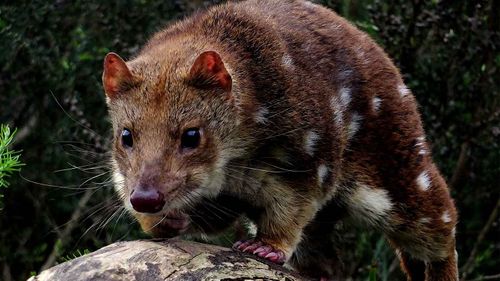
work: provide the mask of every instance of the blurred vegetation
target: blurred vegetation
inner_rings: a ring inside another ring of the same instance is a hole
[[[108,168],[108,137],[109,125],[100,81],[103,57],[109,51],[117,51],[127,59],[156,31],[170,22],[181,18],[201,6],[212,5],[214,1],[163,1],[129,0],[107,1],[14,1],[0,3],[0,122],[19,128],[14,141],[14,150],[23,150],[24,171],[9,178],[12,187],[4,190],[4,208],[0,213],[0,279],[5,281],[26,279],[31,273],[119,240],[143,237],[137,224],[119,208],[120,204],[113,195]],[[418,100],[436,161],[447,179],[460,212],[460,221],[457,231],[457,247],[460,259],[460,270],[467,280],[479,280],[483,276],[500,275],[500,227],[498,221],[500,169],[499,137],[500,133],[499,85],[500,73],[500,8],[497,0],[474,1],[414,0],[324,0],[319,2],[332,8],[375,38],[395,61]],[[343,257],[347,272],[354,280],[403,280],[392,250],[380,235],[369,231],[347,229],[343,235]]]

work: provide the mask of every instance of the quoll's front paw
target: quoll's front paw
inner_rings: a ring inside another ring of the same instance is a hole
[[[270,245],[268,245],[263,242],[259,240],[242,240],[237,242],[233,245],[233,249],[240,250],[240,251],[250,253],[278,264],[283,264],[286,260],[285,254],[282,250],[276,249]]]

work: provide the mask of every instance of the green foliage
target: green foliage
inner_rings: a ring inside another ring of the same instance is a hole
[[[14,172],[18,172],[24,164],[21,163],[19,159],[20,157],[20,151],[16,151],[10,150],[9,146],[12,142],[16,132],[15,129],[12,133],[8,126],[4,125],[0,125],[0,187],[6,187],[10,184],[7,181],[7,177],[9,176]]]
[[[10,147],[16,133],[15,129],[12,133],[10,129],[7,125],[0,125],[0,188],[6,188],[9,184],[7,179],[12,173],[20,171],[22,164],[19,159],[20,157],[20,151],[14,151],[10,149]],[[2,209],[3,201],[3,194],[0,194],[0,210]]]
[[[60,261],[63,262],[69,261],[76,258],[81,257],[90,253],[90,251],[89,249],[85,249],[82,251],[79,249],[76,250],[76,251],[63,257],[61,257]]]
[[[79,254],[78,249],[94,250],[118,240],[145,237],[130,217],[120,209],[121,203],[113,195],[109,170],[109,125],[101,83],[102,60],[107,51],[116,51],[125,58],[130,58],[151,34],[170,22],[190,13],[196,8],[222,1],[155,1],[129,0],[107,1],[3,1],[0,5],[0,123],[8,123],[22,130],[12,150],[23,148],[23,161],[30,164],[22,171],[25,180],[18,177],[8,178],[12,188],[2,190],[6,195],[0,221],[0,273],[4,280],[26,280],[31,272],[38,272],[53,252],[57,257],[56,261]],[[499,197],[500,153],[499,142],[500,130],[499,93],[500,43],[498,1],[491,1],[324,0],[319,2],[332,8],[375,38],[400,68],[405,79],[418,101],[435,160],[449,182],[460,213],[460,222],[457,229],[457,244],[461,268],[477,243],[477,238]],[[347,273],[355,280],[403,280],[396,258],[386,241],[375,231],[346,228],[340,235],[341,254]],[[469,278],[497,274],[500,257],[500,245],[497,237],[500,227],[497,218],[478,246]],[[217,242],[224,244],[232,238],[223,238]]]

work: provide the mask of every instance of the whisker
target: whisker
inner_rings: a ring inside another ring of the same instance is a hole
[[[285,172],[300,173],[304,173],[312,171],[312,169],[302,170],[297,170],[289,169],[278,166],[268,163],[264,161],[258,161],[261,162],[272,167],[279,169]]]
[[[76,170],[84,172],[88,172],[94,170],[98,170],[110,168],[106,165],[103,165],[97,166],[94,164],[99,164],[99,162],[97,163],[84,165],[78,166],[71,163],[67,163],[70,167],[57,170],[54,171],[54,173],[56,173],[72,171]]]
[[[84,188],[81,184],[79,185],[72,185],[66,186],[50,184],[43,183],[32,180],[29,179],[25,177],[20,173],[19,174],[20,178],[27,182],[44,187],[48,187],[55,188],[71,190],[84,190],[93,189],[97,189],[100,187]]]
[[[73,121],[77,124],[93,133],[94,135],[99,136],[100,136],[99,134],[87,126],[80,122],[74,118],[66,111],[57,98],[54,93],[50,90],[50,92],[53,98],[62,111]]]

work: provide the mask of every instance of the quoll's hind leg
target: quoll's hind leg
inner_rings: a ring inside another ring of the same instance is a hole
[[[344,269],[344,265],[339,256],[339,252],[334,243],[330,233],[323,233],[323,235],[310,235],[302,240],[289,262],[289,264],[301,274],[312,278],[324,280],[341,280],[342,274]]]
[[[403,270],[407,276],[407,281],[457,281],[458,279],[457,258],[455,253],[450,253],[450,255],[442,260],[439,261],[427,262],[412,258],[408,253],[398,250],[398,255]]]
[[[392,243],[400,252],[400,259],[403,270],[407,274],[408,280],[443,281],[458,281],[457,260],[455,249],[455,240],[454,233],[456,217],[456,211],[448,206],[447,212],[444,212],[447,216],[432,218],[425,217],[411,222],[409,219],[403,230],[390,231],[386,233]]]
[[[436,256],[427,256],[424,261],[423,257],[416,258],[406,251],[405,249],[398,246],[397,252],[401,263],[401,266],[407,277],[408,281],[458,281],[457,256],[456,252],[454,249],[454,238],[452,245],[444,252],[439,249],[439,246],[436,246]],[[415,252],[416,247],[407,245],[406,247],[411,249],[412,252]],[[427,250],[422,249],[422,253]]]
[[[405,273],[408,281],[425,281],[425,274],[426,266],[425,262],[413,258],[407,253],[398,249],[397,252],[401,267]]]
[[[332,201],[320,211],[305,229],[300,242],[295,252],[289,261],[290,265],[302,274],[314,278],[322,278],[319,280],[342,280],[343,264],[339,256],[339,252],[336,247],[334,234],[338,231],[335,228],[336,224],[345,216],[345,209],[338,205],[336,202]]]
[[[426,181],[426,188],[423,192],[417,193],[416,201],[421,203],[423,207],[417,207],[395,210],[394,216],[399,218],[398,220],[403,222],[385,232],[394,246],[401,251],[402,265],[410,280],[418,279],[415,280],[438,281],[445,281],[458,280],[457,264],[457,260],[455,248],[455,230],[457,218],[457,213],[453,201],[450,197],[445,184],[441,177],[438,175],[431,180]],[[425,279],[421,279],[422,277],[421,268],[417,260],[423,261],[426,265],[425,274]],[[408,202],[405,206],[411,206]]]
[[[455,227],[457,219],[457,213],[452,199],[444,181],[435,168],[431,166],[421,172],[417,173],[407,185],[391,185],[387,184],[385,188],[378,188],[358,182],[344,198],[350,216],[385,233],[393,245],[402,252],[402,265],[408,276],[408,280],[421,280],[424,273],[427,281],[448,280],[458,280],[456,269],[456,260],[454,256],[455,244]],[[426,265],[425,271],[421,264],[418,260],[423,261]]]
[[[455,250],[448,257],[443,260],[439,261],[435,261],[428,263],[427,268],[426,274],[427,278],[427,281],[458,281],[459,277],[457,263],[457,255]]]

